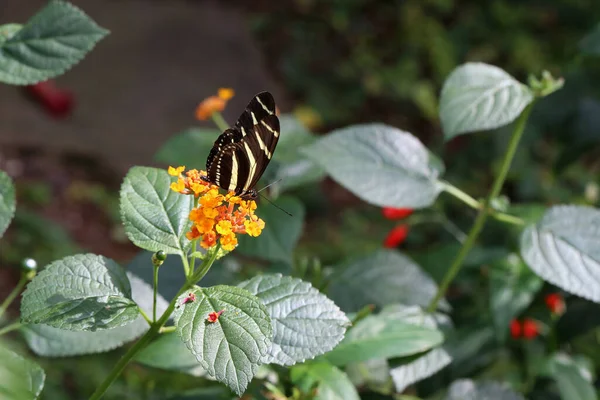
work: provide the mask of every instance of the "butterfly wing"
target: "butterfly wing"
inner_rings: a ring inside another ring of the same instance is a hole
[[[216,140],[207,159],[207,180],[226,190],[233,191],[238,195],[244,196],[253,193],[254,187],[264,172],[272,156],[278,141],[280,128],[279,120],[275,113],[275,103],[271,94],[263,91],[252,99],[236,123],[234,128],[227,129]]]

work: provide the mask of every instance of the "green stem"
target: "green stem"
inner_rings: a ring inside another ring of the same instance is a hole
[[[224,131],[229,128],[229,126],[225,120],[220,112],[213,112],[212,117],[213,121],[221,131]]]
[[[456,198],[462,201],[473,209],[480,210],[485,206],[482,203],[448,182],[442,181],[441,183],[443,188],[447,193],[452,195]],[[525,223],[521,218],[508,214],[498,211],[490,209],[488,212],[493,218],[499,221],[504,222],[515,225],[523,226]]]
[[[148,315],[142,308],[138,306],[138,309],[143,318],[147,321],[150,326],[152,326],[152,325],[155,321],[152,320]]]
[[[130,361],[134,358],[136,354],[144,348],[160,331],[163,326],[168,320],[175,308],[179,297],[185,292],[194,286],[195,282],[191,281],[186,281],[172,300],[165,311],[161,316],[159,320],[153,323],[148,331],[125,353],[113,368],[110,373],[102,383],[97,388],[90,398],[90,400],[97,400],[101,398],[106,391],[122,372]],[[216,258],[217,248],[212,257],[204,262],[200,269],[208,271]]]
[[[159,333],[163,334],[164,333],[168,333],[173,332],[177,329],[176,328],[175,326],[169,326],[167,327],[162,327],[159,331]]]
[[[190,272],[190,267],[189,262],[186,256],[185,255],[181,255],[182,263],[184,271],[184,275],[187,277],[189,276]]]
[[[22,324],[20,324],[22,323],[18,321],[16,322],[11,324],[1,329],[0,330],[0,336],[12,331],[20,328]]]
[[[202,279],[210,269],[216,258],[220,249],[220,243],[217,244],[210,258],[204,262],[194,274],[188,282],[194,285]]]
[[[158,281],[159,266],[154,264],[153,269],[154,267],[153,282],[153,316],[152,321],[156,323],[157,303]]]
[[[0,318],[4,314],[9,306],[19,294],[22,290],[26,284],[28,280],[25,273],[22,273],[19,281],[15,287],[4,301],[0,307]]]
[[[525,109],[518,118],[500,169],[491,190],[485,200],[483,205],[479,210],[477,217],[466,239],[443,279],[434,298],[431,302],[428,308],[428,312],[434,312],[437,308],[439,302],[446,292],[451,283],[460,270],[464,260],[473,246],[483,227],[490,212],[490,205],[493,199],[499,195],[508,173],[519,143],[524,131],[527,120],[534,103],[530,103]]]

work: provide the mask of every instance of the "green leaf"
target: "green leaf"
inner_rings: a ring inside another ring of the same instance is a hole
[[[168,333],[163,335],[158,339],[142,350],[135,358],[137,362],[151,367],[182,372],[199,377],[206,375],[206,371],[198,362],[195,357],[175,333]]]
[[[509,256],[492,266],[490,277],[490,308],[497,335],[501,340],[505,340],[507,335],[510,321],[529,306],[533,300],[535,295],[541,288],[543,281],[537,276],[523,263],[518,255],[514,254],[510,254]]]
[[[132,300],[130,283],[123,269],[113,261],[107,258],[91,254],[83,254],[64,258],[49,265],[30,282],[22,296],[21,309],[21,322],[26,323],[41,323],[62,329],[79,331],[84,330],[104,330],[126,325],[139,317],[137,304]]]
[[[549,365],[551,374],[557,382],[559,391],[562,399],[575,400],[595,400],[598,398],[593,383],[592,376],[589,370],[580,367],[567,355],[563,353],[556,353],[552,358]]]
[[[423,208],[432,204],[442,189],[437,177],[442,173],[442,164],[415,136],[396,128],[382,124],[366,124],[352,126],[334,131],[311,145],[303,148],[300,152],[323,168],[333,179],[360,198],[368,203],[379,206],[414,208]]]
[[[446,345],[435,347],[423,354],[419,354],[394,361],[390,374],[397,392],[402,392],[410,385],[431,376],[449,365],[452,360]],[[422,309],[416,306],[408,306],[398,304],[385,307],[381,312],[379,317],[383,318],[396,319],[408,323],[426,328],[448,330],[452,329],[452,325],[448,317],[442,314],[437,313],[432,315],[424,312]]]
[[[579,47],[580,51],[584,54],[595,56],[600,55],[600,24],[599,24],[579,42]]]
[[[8,227],[15,213],[16,205],[15,189],[12,180],[5,172],[0,170],[0,238],[2,236]]]
[[[481,400],[485,399],[496,400],[525,400],[522,396],[504,385],[496,382],[477,382],[467,379],[462,379],[452,382],[445,400]]]
[[[316,400],[361,400],[354,386],[346,374],[331,364],[324,362],[309,363],[293,367],[290,373],[291,381],[305,393],[309,393],[316,388],[316,393],[315,397],[310,397]]]
[[[461,134],[497,128],[509,124],[517,118],[528,104],[533,101],[533,94],[529,88],[516,80],[500,68],[482,63],[466,63],[456,68],[446,80],[442,89],[440,100],[440,117],[446,140]]]
[[[296,278],[279,275],[261,275],[237,285],[248,291],[259,298],[266,307],[271,319],[273,330],[273,342],[268,355],[262,362],[267,364],[272,363],[287,366],[313,358],[332,349],[343,339],[346,328],[350,322],[343,312],[329,299],[308,283]]]
[[[134,244],[143,249],[154,252],[161,250],[168,254],[184,255],[190,243],[185,236],[191,225],[189,218],[189,213],[193,205],[193,196],[176,193],[169,188],[172,180],[165,170],[137,166],[130,169],[122,185],[120,194],[121,214],[127,235]]]
[[[190,292],[195,294],[197,300],[184,304],[174,311],[174,317],[178,334],[208,374],[217,380],[224,383],[238,395],[242,395],[257,370],[262,358],[266,356],[271,345],[272,329],[270,318],[265,307],[259,299],[247,291],[240,288],[221,285],[208,288],[195,287]],[[213,323],[206,321],[209,313],[223,311],[218,320]],[[178,300],[178,304],[182,304],[188,293],[184,293]]]
[[[37,399],[43,388],[45,380],[45,372],[39,365],[11,351],[0,345],[0,376],[0,397],[5,399],[18,400],[24,400]]]
[[[302,203],[294,197],[283,196],[275,201],[275,204],[290,213],[291,217],[287,215],[282,211],[266,202],[261,203],[256,213],[260,217],[265,221],[265,228],[259,237],[251,237],[247,235],[241,235],[239,238],[239,245],[237,251],[245,255],[271,261],[282,261],[287,263],[291,263],[292,253],[301,235],[303,226],[305,212]]]
[[[168,139],[154,157],[156,161],[164,163],[175,167],[180,166],[186,166],[186,169],[191,169],[206,170],[206,159],[215,141],[221,132],[215,129],[203,128],[190,128]]]
[[[94,47],[97,42],[107,35],[108,31],[100,27],[82,11],[69,3],[61,1],[52,1],[45,7],[31,18],[20,30],[12,30],[10,38],[0,42],[0,81],[11,84],[23,85],[32,84],[60,75],[78,63]]]
[[[14,23],[10,23],[8,24],[0,25],[0,44],[1,46],[4,42],[12,37],[19,31],[23,28],[23,25]]]
[[[347,312],[357,311],[369,303],[379,306],[395,303],[401,303],[411,305],[427,306],[437,292],[437,284],[427,275],[409,258],[394,250],[380,250],[370,255],[352,262],[344,267],[336,267],[336,271],[330,279],[329,294],[333,301]],[[440,307],[448,308],[447,302],[443,301]]]
[[[600,211],[592,207],[578,206],[555,206],[548,210],[537,224],[528,226],[521,236],[521,253],[524,259],[531,269],[538,275],[549,282],[569,292],[596,302],[600,302],[600,245]]]
[[[359,362],[374,359],[386,359],[411,355],[424,352],[442,343],[443,339],[442,333],[436,329],[417,325],[382,315],[371,315],[358,322],[347,334],[345,339],[334,349],[320,358],[324,359],[337,366],[343,366],[353,362]]]
[[[28,345],[37,355],[48,357],[62,357],[98,353],[112,350],[139,337],[149,329],[149,325],[140,314],[137,319],[131,323],[120,327],[95,332],[83,331],[68,331],[41,324],[25,325],[21,330]],[[149,316],[152,312],[152,306],[153,292],[152,287],[132,273],[127,273],[132,289],[132,298]],[[168,303],[160,294],[157,299],[157,314],[161,314],[166,310]]]

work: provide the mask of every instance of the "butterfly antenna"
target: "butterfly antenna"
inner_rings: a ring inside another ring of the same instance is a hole
[[[261,189],[256,192],[259,193],[264,190],[277,183],[281,181],[284,178],[282,178],[278,179],[278,180],[271,183]]]
[[[262,195],[259,193],[260,197],[264,199],[270,203],[278,209],[282,211],[288,215],[289,216],[291,217],[294,216],[282,208],[277,205],[266,197]]]

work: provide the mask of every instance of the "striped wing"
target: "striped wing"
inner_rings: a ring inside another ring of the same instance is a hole
[[[209,181],[229,191],[234,191],[236,195],[245,196],[255,194],[254,188],[270,161],[278,141],[280,128],[279,120],[275,114],[275,104],[272,95],[266,91],[256,96],[248,105],[246,109],[237,122],[234,128],[228,129],[219,136],[209,154],[207,161],[207,172]]]

